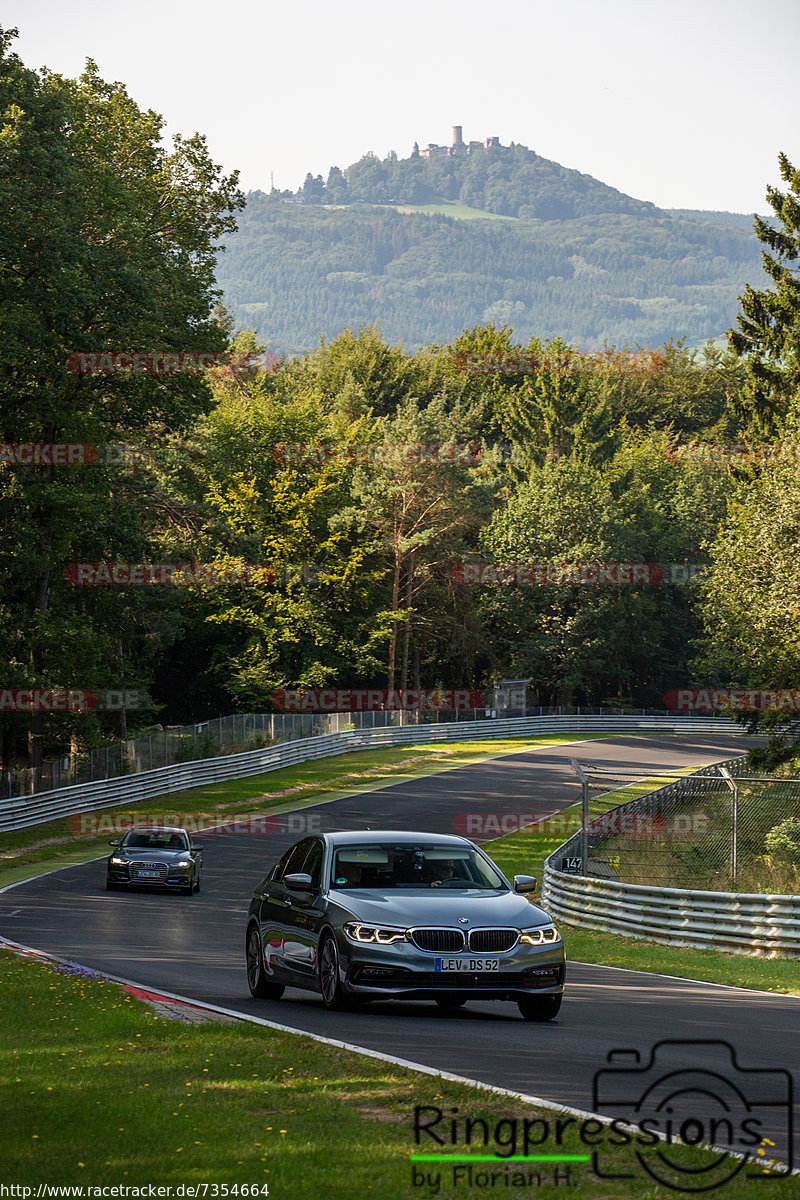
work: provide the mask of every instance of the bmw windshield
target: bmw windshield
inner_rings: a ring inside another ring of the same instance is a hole
[[[388,842],[378,844],[337,846],[333,858],[330,886],[336,889],[410,889],[507,890],[507,885],[490,863],[469,846],[447,846],[440,843],[399,844]]]

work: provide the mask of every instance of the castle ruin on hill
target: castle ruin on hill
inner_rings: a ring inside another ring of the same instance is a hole
[[[452,141],[450,146],[441,146],[430,143],[421,150],[417,142],[414,143],[411,158],[453,157],[471,154],[476,151],[501,146],[499,137],[487,137],[484,142],[472,140],[466,144],[462,138],[462,126],[452,126]]]

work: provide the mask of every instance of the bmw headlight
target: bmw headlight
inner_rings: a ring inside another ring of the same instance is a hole
[[[560,935],[557,929],[552,924],[531,929],[521,931],[519,941],[535,946],[555,943],[560,940]]]
[[[407,930],[396,927],[377,926],[354,922],[350,922],[343,925],[344,932],[350,940],[364,944],[372,944],[389,945],[395,942],[407,940]]]

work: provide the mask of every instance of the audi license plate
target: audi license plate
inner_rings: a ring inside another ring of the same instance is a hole
[[[456,958],[435,958],[435,971],[464,971],[473,973],[499,970],[499,959],[484,958],[480,959]]]
[[[146,878],[155,879],[160,878],[161,873],[157,871],[147,870],[137,870],[135,874],[137,878]]]

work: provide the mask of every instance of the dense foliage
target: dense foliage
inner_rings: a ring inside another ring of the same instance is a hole
[[[387,339],[413,350],[433,342],[450,342],[464,328],[479,323],[509,324],[523,343],[533,336],[564,336],[585,350],[609,342],[659,345],[670,338],[686,336],[691,345],[722,335],[735,317],[737,296],[747,278],[759,282],[758,244],[750,229],[654,213],[607,212],[561,220],[498,219],[458,220],[440,213],[401,213],[390,207],[325,208],[251,192],[238,232],[230,238],[217,275],[239,325],[255,328],[272,350],[289,353],[313,349],[320,335],[332,338],[343,328],[378,322]]]
[[[334,166],[329,174],[327,184],[308,175],[303,190],[303,198],[318,203],[416,204],[447,200],[491,213],[548,220],[565,220],[600,213],[639,214],[657,212],[653,204],[637,200],[591,177],[540,156],[523,145],[491,145],[460,156],[443,156],[398,158],[393,152],[383,160],[370,153],[341,172]]]
[[[797,465],[769,469],[676,459],[675,442],[733,441],[752,428],[755,408],[789,436],[797,424],[796,290],[790,268],[796,243],[797,196],[771,198],[784,229],[757,229],[781,259],[766,263],[779,294],[746,292],[744,342],[689,351],[678,331],[700,338],[723,314],[743,271],[756,278],[750,242],[738,226],[670,217],[518,148],[412,166],[423,192],[500,212],[501,199],[518,216],[464,222],[365,206],[342,211],[255,195],[219,274],[252,328],[234,335],[234,318],[219,303],[214,263],[244,198],[208,157],[202,137],[161,145],[161,118],[136,107],[121,84],[107,85],[91,63],[77,82],[25,69],[3,34],[0,58],[0,335],[3,341],[0,411],[4,444],[126,443],[137,456],[101,466],[27,465],[1,457],[0,692],[23,688],[148,688],[154,704],[139,720],[173,723],[230,710],[267,709],[276,689],[331,686],[488,688],[502,677],[531,677],[539,703],[660,705],[669,689],[712,683],[791,686],[797,675]],[[269,372],[77,374],[67,368],[69,354],[104,351],[260,354],[261,328],[275,347],[310,346]],[[123,715],[3,712],[0,717],[3,765],[126,734]],[[246,584],[196,580],[172,586],[77,586],[71,563],[213,563],[221,570],[267,567]],[[602,584],[503,575],[508,565],[697,564],[711,559],[715,567],[698,600],[697,587],[652,575]],[[330,180],[316,200],[400,202],[405,165],[368,159]],[[522,211],[545,181],[574,207]],[[472,374],[464,363],[522,353],[528,365]],[[499,564],[500,573],[469,583],[463,564]],[[769,359],[770,389],[752,390],[761,352]],[[649,342],[659,350],[626,370],[627,351]],[[388,314],[406,333],[387,338],[375,320]],[[606,340],[608,353],[587,363],[577,352]],[[424,454],[385,453],[414,445]],[[798,174],[783,164],[795,193]]]

